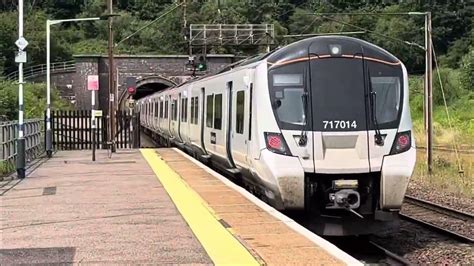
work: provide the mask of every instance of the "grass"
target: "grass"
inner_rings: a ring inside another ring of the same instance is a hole
[[[4,176],[11,173],[14,169],[15,168],[13,164],[11,162],[5,161],[0,161],[0,179],[3,175]]]
[[[426,150],[419,149],[417,153],[417,162],[412,179],[427,184],[435,189],[439,189],[465,197],[474,198],[473,184],[474,176],[474,91],[462,91],[451,97],[450,101],[448,101],[448,110],[450,114],[452,127],[450,127],[444,105],[438,103],[434,106],[433,113],[433,143],[435,147],[439,147],[447,149],[454,149],[454,143],[456,143],[460,150],[469,151],[469,153],[460,153],[460,161],[459,163],[454,152],[450,151],[440,150],[435,148],[433,152],[433,170],[431,175],[427,174],[426,155]],[[426,147],[426,136],[424,131],[423,114],[423,96],[420,92],[422,89],[422,82],[420,83],[419,77],[415,77],[410,80],[411,92],[410,102],[413,122],[413,130],[415,137],[417,147]],[[459,164],[460,162],[463,173],[459,173]],[[453,74],[453,78],[457,77]]]
[[[470,198],[474,198],[473,174],[474,170],[474,153],[468,154],[464,153],[460,154],[463,173],[459,172],[458,164],[454,152],[438,151],[434,150],[433,163],[433,170],[431,175],[428,174],[426,160],[426,150],[417,150],[417,161],[413,175],[411,179],[419,183],[426,184],[430,187],[448,192],[460,196]]]

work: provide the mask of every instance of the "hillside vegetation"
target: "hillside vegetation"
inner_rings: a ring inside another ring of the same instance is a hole
[[[433,15],[433,43],[441,68],[441,80],[444,86],[447,102],[456,130],[449,129],[438,79],[434,74],[434,91],[436,140],[440,145],[449,144],[456,136],[466,144],[474,143],[473,107],[474,69],[473,29],[474,5],[469,5],[467,1],[360,1],[344,0],[334,1],[292,0],[271,1],[187,0],[186,15],[188,25],[192,23],[274,23],[276,32],[276,43],[281,45],[298,40],[294,38],[283,38],[287,34],[335,33],[366,30],[366,34],[356,35],[388,50],[404,62],[411,76],[411,100],[417,133],[422,133],[422,76],[424,69],[424,51],[412,45],[406,45],[403,41],[424,45],[424,16],[394,15],[374,15],[378,13],[400,13],[414,11],[430,11]],[[43,64],[45,60],[45,19],[58,19],[80,17],[93,17],[106,14],[106,0],[45,0],[41,1],[26,1],[25,14],[25,36],[30,43],[27,49],[29,56],[28,65]],[[185,54],[188,50],[185,38],[187,31],[184,27],[183,16],[184,8],[180,7],[118,46],[115,53],[134,54],[140,53],[159,54]],[[107,25],[105,21],[66,23],[52,26],[52,62],[70,60],[75,53],[105,53],[107,46]],[[114,41],[121,40],[155,19],[179,1],[161,0],[115,0],[114,11],[121,16],[114,18]],[[16,1],[0,1],[0,73],[6,74],[18,69],[13,59],[16,48],[13,44],[17,37],[17,22]],[[228,53],[251,55],[262,51],[262,47],[229,47],[210,47],[207,53]],[[359,13],[359,15],[335,14],[313,15],[321,12],[330,13]],[[14,117],[15,110],[5,110],[2,115]],[[417,135],[422,144],[422,134]]]

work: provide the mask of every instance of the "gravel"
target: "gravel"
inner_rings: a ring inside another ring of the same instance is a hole
[[[472,219],[470,220],[463,220],[458,218],[428,210],[422,207],[405,203],[404,204],[401,213],[409,216],[441,227],[457,233],[461,235],[466,236],[470,238],[474,238],[474,223],[472,223]]]
[[[474,199],[460,196],[453,193],[446,192],[439,189],[440,188],[433,187],[427,184],[419,182],[420,181],[411,180],[408,186],[407,195],[413,196],[419,198],[429,201],[458,210],[472,214],[474,214]]]
[[[409,222],[402,221],[399,232],[382,234],[372,237],[375,242],[381,245],[385,248],[407,259],[415,264],[439,264],[448,265],[459,264],[474,265],[474,250],[472,245],[458,242],[450,239],[446,237],[430,231],[424,228]]]

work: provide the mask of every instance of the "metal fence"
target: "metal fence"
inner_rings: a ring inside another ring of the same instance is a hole
[[[18,121],[9,121],[7,122],[0,122],[0,176],[8,173],[14,170],[16,162],[17,153]],[[25,140],[25,151],[26,155],[25,158],[27,162],[34,159],[44,151],[44,123],[43,119],[33,119],[29,120],[26,120],[24,124]]]
[[[50,68],[51,73],[53,73],[74,72],[76,69],[75,65],[75,61],[71,60],[73,61],[68,61],[51,63]],[[28,79],[34,77],[47,74],[46,73],[46,64],[43,64],[39,65],[35,65],[24,69],[24,79]],[[6,76],[6,80],[17,80],[18,78],[18,71],[15,71],[10,73]]]
[[[53,150],[74,150],[91,149],[94,142],[97,149],[105,149],[109,146],[107,144],[108,130],[108,120],[106,116],[96,118],[97,124],[95,133],[92,132],[92,115],[91,110],[71,110],[67,111],[59,110],[55,110],[51,112],[51,118],[53,134]],[[139,117],[139,113],[131,115],[125,111],[118,111],[116,114],[116,135],[115,137],[116,147],[120,149],[132,148],[136,148],[140,147],[140,129],[138,125]]]

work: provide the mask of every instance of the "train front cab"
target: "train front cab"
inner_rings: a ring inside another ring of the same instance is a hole
[[[395,221],[415,164],[415,153],[408,99],[408,80],[406,70],[401,62],[384,50],[360,40],[344,37],[319,37],[301,41],[277,51],[268,58],[268,82],[270,103],[280,131],[266,132],[264,136],[267,150],[261,154],[266,164],[279,170],[270,170],[277,181],[278,191],[284,209],[294,209],[303,208],[321,218],[321,234],[334,235],[361,233],[369,233],[376,228]],[[368,226],[367,220],[374,221],[374,226]],[[294,158],[298,158],[298,165],[293,162]],[[335,220],[335,226],[329,225]]]

